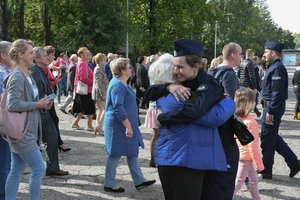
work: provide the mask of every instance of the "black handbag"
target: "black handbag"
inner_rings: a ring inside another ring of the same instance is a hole
[[[235,135],[238,139],[242,145],[246,145],[253,141],[254,139],[254,138],[250,131],[249,131],[247,127],[239,117],[235,115],[233,115],[230,119],[231,126],[233,131]]]

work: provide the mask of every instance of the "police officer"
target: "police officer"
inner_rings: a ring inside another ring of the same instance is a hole
[[[290,173],[289,175],[291,178],[297,174],[300,170],[300,162],[295,154],[284,141],[282,137],[278,133],[280,122],[285,110],[286,105],[285,101],[288,97],[288,75],[285,67],[280,59],[282,50],[284,47],[282,44],[275,41],[267,41],[265,45],[264,57],[269,64],[264,79],[262,83],[262,92],[263,104],[264,104],[262,121],[261,134],[261,144],[263,159],[265,170],[261,172],[263,179],[272,179],[272,169],[274,161],[274,155],[276,151],[284,157],[285,161],[290,169]]]

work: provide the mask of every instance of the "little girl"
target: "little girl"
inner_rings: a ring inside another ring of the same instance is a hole
[[[239,164],[235,185],[235,190],[234,195],[240,190],[243,185],[246,178],[249,177],[249,189],[253,200],[260,200],[258,185],[258,176],[257,172],[264,170],[264,166],[262,160],[261,151],[259,147],[259,128],[258,124],[255,119],[254,115],[249,113],[254,109],[255,105],[256,95],[254,91],[249,88],[241,88],[236,91],[234,100],[236,104],[236,115],[240,117],[243,122],[247,125],[248,129],[254,137],[254,141],[248,144],[249,145],[242,146],[238,140],[237,141],[239,148],[240,155]]]

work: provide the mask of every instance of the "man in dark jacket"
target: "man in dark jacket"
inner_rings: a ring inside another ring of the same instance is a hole
[[[247,49],[246,52],[246,59],[242,62],[241,63],[239,67],[239,72],[240,86],[250,88],[255,91],[257,92],[258,88],[255,72],[255,70],[256,66],[253,64],[254,52],[252,49]],[[254,111],[258,117],[261,115],[260,111],[258,110],[256,106],[255,107]]]
[[[148,88],[150,85],[148,74],[148,71],[145,66],[145,60],[144,56],[140,56],[139,58],[138,56],[136,67],[136,94],[138,101],[138,105],[139,105],[143,98],[145,92]],[[142,103],[140,107],[144,109],[146,108],[146,105],[143,104]]]
[[[239,68],[239,72],[240,86],[250,88],[256,91],[257,87],[255,76],[255,67],[253,63],[252,64],[252,60],[254,56],[254,51],[251,49],[247,49],[246,54],[246,59],[242,62],[240,64]]]
[[[53,104],[50,110],[40,109],[41,118],[42,124],[42,141],[47,144],[46,150],[48,157],[46,173],[46,176],[62,176],[67,175],[70,173],[67,171],[60,170],[58,156],[58,144],[59,146],[58,137],[59,133],[58,124],[58,120],[55,109]],[[50,83],[47,78],[44,72],[43,68],[48,67],[49,63],[48,56],[46,50],[41,47],[35,47],[33,50],[35,61],[35,65],[31,67],[32,76],[38,88],[39,94],[39,98],[43,98],[45,95],[49,95],[53,93]]]

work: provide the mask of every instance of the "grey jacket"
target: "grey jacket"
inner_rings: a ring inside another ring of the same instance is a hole
[[[41,121],[40,114],[36,106],[36,102],[38,99],[38,97],[34,100],[32,87],[24,75],[17,68],[9,74],[4,83],[4,85],[8,93],[7,101],[8,105],[8,110],[18,112],[27,112],[26,126],[25,130],[25,134],[23,138],[19,140],[11,139],[13,138],[8,138],[9,143],[11,151],[18,154],[22,154],[30,152],[34,150],[39,149],[39,145],[41,140]],[[32,80],[35,84],[33,78]]]
[[[106,73],[105,73],[103,68],[98,65],[97,65],[95,69],[94,70],[93,84],[92,93],[92,99],[96,101],[101,101],[103,96],[106,96],[106,93],[109,81],[108,81]]]

